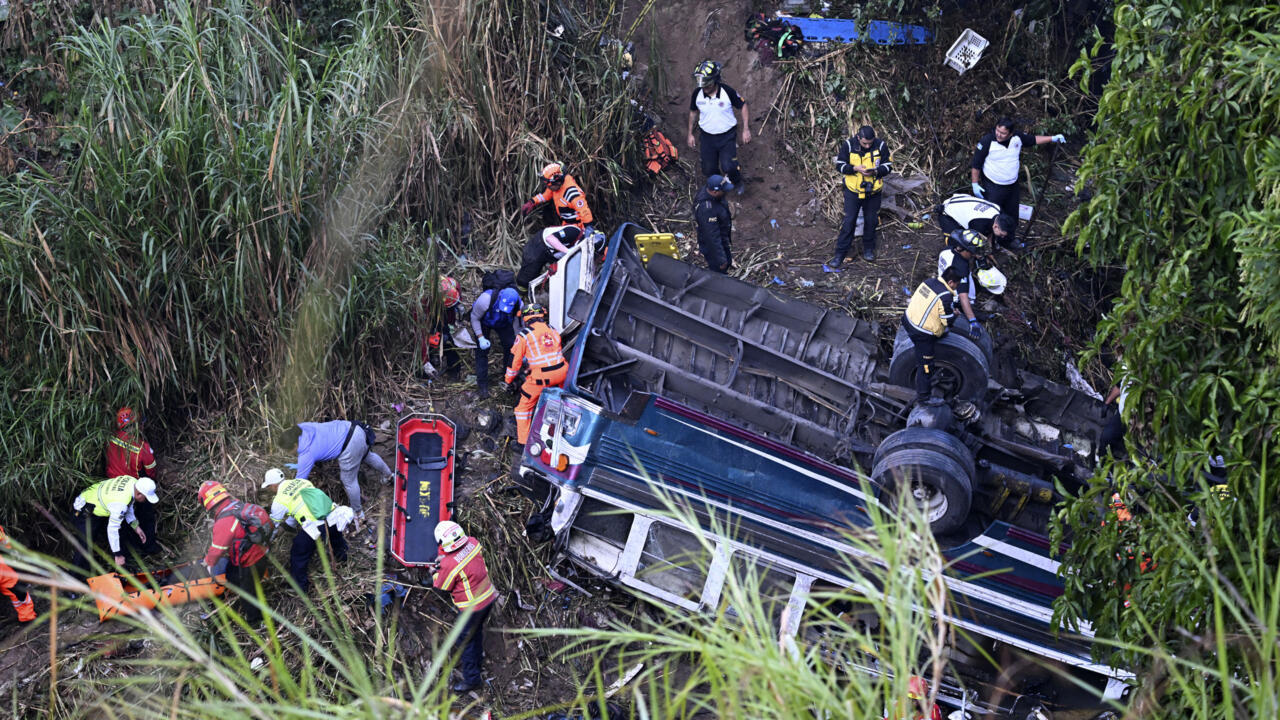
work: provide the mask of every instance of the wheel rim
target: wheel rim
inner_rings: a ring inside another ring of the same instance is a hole
[[[949,502],[945,494],[938,491],[936,487],[917,481],[912,481],[910,493],[911,497],[930,523],[934,522],[946,515],[949,508]]]

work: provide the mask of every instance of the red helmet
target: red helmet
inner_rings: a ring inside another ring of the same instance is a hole
[[[206,509],[211,510],[224,500],[230,499],[229,493],[221,483],[213,480],[209,480],[204,482],[198,490],[198,498],[202,504]]]
[[[116,415],[116,423],[118,429],[122,429],[134,421],[134,412],[131,407],[126,406],[119,409]]]
[[[908,694],[909,698],[919,700],[927,698],[929,692],[928,687],[928,682],[919,676],[911,676],[908,680]]]
[[[460,300],[460,293],[457,281],[453,278],[449,276],[442,276],[440,282],[440,291],[445,307],[454,307]]]
[[[550,163],[543,168],[541,172],[541,176],[544,182],[550,186],[556,186],[564,181],[564,174],[561,163]]]

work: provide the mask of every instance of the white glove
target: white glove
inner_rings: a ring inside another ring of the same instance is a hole
[[[983,190],[979,182],[976,182],[971,183],[972,194],[976,197],[980,198],[984,198]]]
[[[347,528],[355,519],[356,515],[352,508],[344,505],[340,505],[333,509],[326,517],[326,521],[329,526],[334,527],[341,532],[345,532]]]
[[[424,362],[422,368],[423,374],[429,378],[433,377],[438,373],[431,362]]]
[[[1066,140],[1065,136],[1062,134],[1057,134],[1052,136],[1051,141],[1058,144],[1065,144]]]
[[[491,342],[485,337],[480,337],[478,340],[478,345],[481,350],[488,350],[491,346]]]

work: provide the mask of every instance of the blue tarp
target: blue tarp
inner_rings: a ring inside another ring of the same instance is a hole
[[[786,17],[785,19],[803,31],[805,42],[827,42],[850,43],[867,41],[882,45],[926,44],[933,40],[930,31],[920,26],[876,20],[868,22],[865,31],[865,36],[860,32],[857,21],[844,19]]]

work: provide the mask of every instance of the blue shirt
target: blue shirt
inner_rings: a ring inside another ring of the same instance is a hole
[[[307,479],[316,462],[336,459],[341,454],[352,423],[343,419],[322,423],[312,423],[308,422],[298,423],[301,433],[298,442],[297,478]]]

